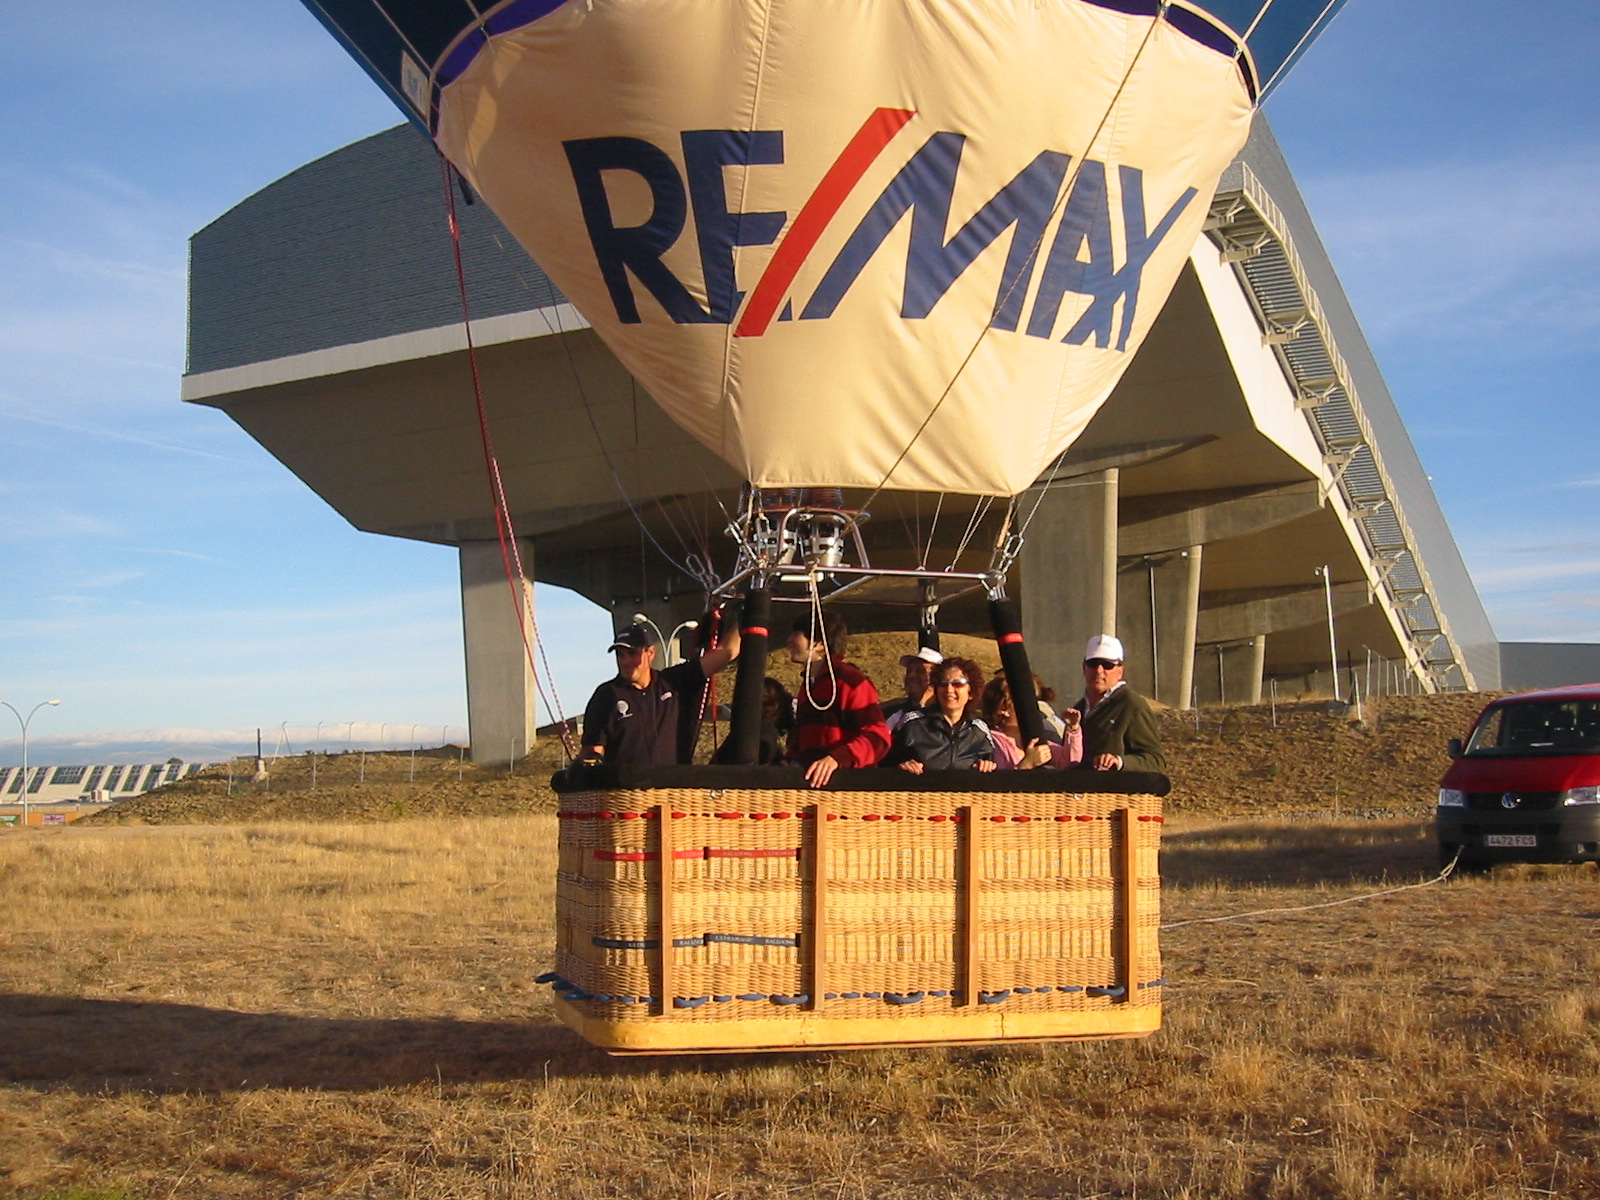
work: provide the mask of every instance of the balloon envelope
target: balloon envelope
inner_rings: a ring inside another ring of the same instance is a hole
[[[1025,488],[1078,436],[1120,377],[1167,296],[1201,228],[1217,178],[1245,141],[1254,106],[1336,9],[1338,1],[1226,0],[1167,8],[1142,0],[511,0],[478,16],[457,1],[305,0],[414,117],[672,418],[757,485],[839,485],[1014,495]]]

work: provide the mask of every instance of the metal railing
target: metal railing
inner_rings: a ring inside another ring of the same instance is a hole
[[[1241,163],[1241,186],[1219,191],[1213,201],[1205,230],[1243,285],[1261,325],[1264,343],[1271,347],[1294,391],[1296,408],[1303,412],[1324,456],[1323,499],[1339,499],[1361,537],[1369,557],[1369,587],[1383,596],[1395,622],[1411,669],[1434,690],[1472,690],[1475,681],[1441,608],[1373,432],[1325,314],[1294,245],[1283,214],[1250,168]]]

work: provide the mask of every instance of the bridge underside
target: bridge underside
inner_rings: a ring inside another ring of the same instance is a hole
[[[1074,687],[1084,638],[1116,631],[1128,647],[1130,680],[1170,705],[1259,700],[1264,678],[1331,691],[1330,615],[1339,666],[1389,689],[1493,686],[1453,634],[1422,558],[1460,563],[1452,541],[1421,546],[1383,459],[1392,444],[1373,431],[1305,272],[1250,276],[1280,259],[1299,269],[1284,222],[1251,175],[1214,205],[1211,237],[1202,239],[1151,333],[1109,401],[1055,470],[1016,502],[1016,520],[1027,522],[1027,543],[1012,574],[1038,671],[1063,691]],[[474,323],[489,423],[530,578],[571,589],[618,613],[648,612],[664,629],[698,614],[705,593],[684,564],[697,555],[727,574],[734,550],[723,530],[743,481],[665,417],[581,319],[556,300]],[[474,755],[491,761],[528,742],[534,720],[531,685],[500,570],[466,354],[459,327],[444,325],[189,373],[184,398],[221,408],[358,529],[460,547]],[[924,493],[880,493],[863,532],[873,565],[975,571],[988,565],[1008,504]],[[945,603],[939,624],[952,632],[985,632],[987,616],[979,595]],[[852,606],[854,628],[914,628],[915,609]]]

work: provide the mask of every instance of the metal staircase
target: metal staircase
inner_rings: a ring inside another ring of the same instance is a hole
[[[1242,284],[1260,321],[1264,343],[1271,347],[1293,389],[1296,408],[1303,413],[1324,455],[1324,499],[1342,504],[1369,554],[1369,584],[1392,612],[1413,672],[1434,691],[1474,690],[1476,681],[1441,609],[1378,446],[1328,322],[1295,249],[1282,213],[1249,167],[1241,163],[1241,186],[1217,192],[1204,228]]]

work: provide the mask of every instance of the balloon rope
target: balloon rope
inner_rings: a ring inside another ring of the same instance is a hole
[[[1024,262],[996,304],[994,311],[1002,309],[1012,293],[1031,273],[1051,222],[1061,212],[1081,171],[1082,164],[1104,130],[1157,28],[1163,21],[1172,0],[1161,0],[1158,9],[1130,61],[1103,115],[1087,142],[1084,153],[1074,159],[1060,186],[1049,217],[1044,223]],[[937,400],[878,484],[859,507],[866,510],[885,487],[940,410],[978,351],[991,326],[986,324],[980,331]]]
[[[590,428],[618,494],[641,529],[643,535],[673,568],[691,578],[700,579],[699,574],[673,557],[648,527],[624,484],[598,426],[588,392],[571,347],[565,335],[569,332],[561,319],[561,305],[555,305],[556,320],[552,321],[549,306],[533,309],[561,346]],[[528,295],[535,296],[535,289],[523,275],[516,260],[491,223],[488,231],[509,268]],[[636,383],[630,372],[630,382]]]
[[[936,533],[946,493],[942,491],[938,494],[935,512],[931,521],[926,546],[922,554],[918,569],[926,568],[932,553]]]
[[[1264,0],[1248,26],[1238,37],[1238,46],[1233,57],[1237,61],[1243,54],[1247,46],[1248,39],[1252,37],[1269,10],[1273,7],[1275,0]]]
[[[1306,44],[1318,34],[1329,13],[1340,4],[1343,0],[1328,0],[1318,17],[1309,27],[1290,53],[1285,57],[1275,73],[1269,80],[1259,82],[1256,100],[1258,108],[1267,95],[1276,85],[1283,73],[1295,60]]]
[[[816,712],[826,712],[839,702],[839,692],[836,669],[833,664],[831,649],[828,644],[825,622],[819,622],[822,606],[817,576],[814,571],[808,576],[810,624],[810,636],[808,640],[808,656],[816,644],[820,631],[823,651],[823,661],[827,666],[830,682],[830,692],[827,702],[819,705],[810,692],[811,674],[811,660],[809,659],[802,674],[801,687],[802,694]]]
[[[494,450],[471,323],[458,219],[451,179],[452,167],[442,154],[439,158],[460,301],[475,405],[501,556],[528,665],[538,694],[557,719],[558,736],[569,759],[576,758],[577,750],[556,690],[554,677],[533,619],[529,613],[523,583],[527,581],[503,485],[500,467]],[[545,675],[549,676],[549,698],[545,691]],[[535,662],[535,647],[543,669]]]
[[[987,515],[995,497],[985,495],[974,507],[966,528],[958,544],[957,549],[946,571],[954,571],[981,523]]]

